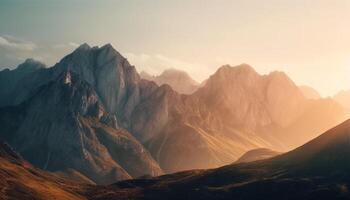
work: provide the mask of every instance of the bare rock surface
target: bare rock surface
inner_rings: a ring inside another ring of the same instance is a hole
[[[2,137],[6,138],[21,155],[36,166],[46,170],[54,171],[58,171],[66,169],[73,169],[99,184],[111,183],[120,180],[128,179],[148,174],[152,176],[161,174],[162,171],[145,148],[131,135],[127,131],[119,130],[114,127],[104,123],[103,119],[108,118],[108,114],[105,110],[98,96],[90,84],[83,80],[78,75],[68,70],[61,73],[56,80],[50,82],[42,86],[34,96],[23,103],[20,109],[6,107],[1,110],[2,116],[0,121],[3,127],[8,127],[1,134]],[[11,127],[6,124],[6,120],[17,120],[18,126]],[[16,119],[8,119],[14,115]],[[16,113],[19,109],[21,113]]]

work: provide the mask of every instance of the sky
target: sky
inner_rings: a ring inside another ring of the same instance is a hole
[[[110,43],[140,71],[144,70],[152,74],[158,74],[166,68],[177,68],[187,72],[198,81],[206,79],[223,64],[237,65],[246,62],[262,75],[276,70],[285,72],[299,85],[307,85],[316,89],[324,96],[334,95],[337,91],[350,89],[350,0],[319,0],[315,1],[295,0],[156,0],[103,0],[99,1],[85,0],[0,0],[0,70],[7,67],[13,68],[29,57],[43,61],[50,67],[79,45],[86,42],[92,46]]]

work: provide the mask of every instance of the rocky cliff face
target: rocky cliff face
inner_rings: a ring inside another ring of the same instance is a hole
[[[99,48],[96,47],[92,48],[85,44],[81,46],[71,54],[67,56],[58,63],[55,67],[58,74],[63,69],[69,69],[78,74],[91,85],[94,87],[102,102],[108,112],[116,114],[120,120],[121,123],[128,123],[131,114],[134,108],[140,101],[140,92],[138,84],[140,80],[139,76],[136,71],[134,66],[130,65],[127,60],[123,57],[109,44]]]
[[[21,104],[21,108],[12,108],[6,107],[1,110],[2,116],[0,122],[6,132],[1,132],[1,136],[9,141],[17,150],[24,157],[36,166],[46,170],[55,171],[59,171],[67,169],[73,169],[81,173],[97,183],[110,183],[120,180],[141,176],[146,174],[152,176],[161,174],[162,172],[158,165],[152,158],[146,149],[132,136],[127,132],[122,130],[116,129],[116,117],[106,112],[100,99],[92,86],[72,71],[67,70],[61,73],[56,80],[50,82],[40,87],[35,95]],[[16,121],[17,126],[9,126],[5,121]],[[16,113],[19,109],[21,113]]]

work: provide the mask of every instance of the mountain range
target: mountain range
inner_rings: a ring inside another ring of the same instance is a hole
[[[284,72],[272,72],[266,75],[259,74],[250,66],[246,64],[235,66],[223,65],[208,79],[203,86],[187,94],[182,94],[173,89],[170,84],[161,84],[141,78],[133,65],[109,44],[101,47],[93,47],[83,44],[52,67],[47,67],[39,62],[28,60],[13,70],[4,70],[0,72],[1,94],[0,107],[0,138],[6,141],[22,156],[36,167],[53,172],[72,175],[77,180],[102,184],[108,184],[116,181],[146,176],[153,176],[185,170],[218,167],[232,163],[247,151],[257,148],[269,148],[284,152],[300,145],[348,118],[349,111],[332,99],[308,99]],[[164,74],[177,74],[171,71]]]

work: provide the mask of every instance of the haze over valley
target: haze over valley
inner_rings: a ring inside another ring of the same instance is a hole
[[[80,2],[31,0],[27,2],[4,1],[0,7],[0,85],[0,200],[26,199],[115,200],[201,199],[350,199],[349,186],[350,92],[344,62],[348,39],[342,37],[349,29],[342,26],[347,15],[346,9],[350,4],[340,0],[331,5],[323,1],[315,3],[298,2],[252,1],[214,2],[191,0],[182,4],[152,0],[147,5],[143,2],[129,1]]]

